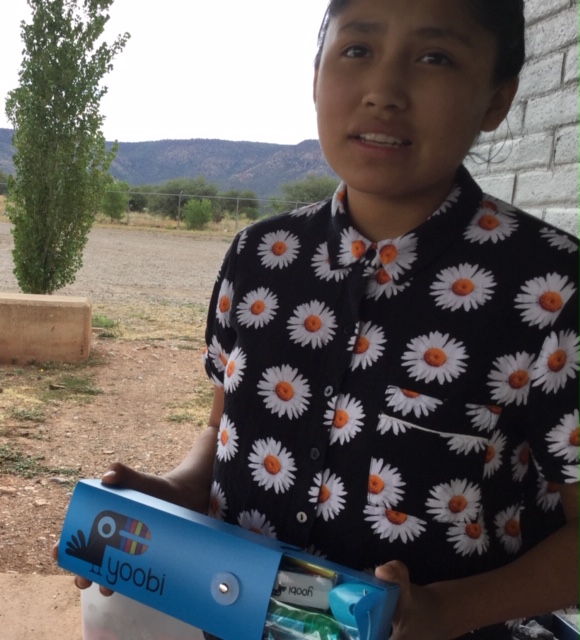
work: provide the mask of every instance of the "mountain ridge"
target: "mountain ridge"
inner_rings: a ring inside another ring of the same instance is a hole
[[[335,176],[323,157],[318,140],[305,140],[295,145],[199,138],[135,142],[119,142],[119,150],[111,168],[111,174],[117,179],[126,181],[132,186],[155,185],[177,178],[204,176],[208,182],[216,184],[221,190],[234,189],[253,190],[261,198],[279,195],[282,184],[303,179],[309,174]],[[12,156],[14,152],[11,141],[14,130],[0,128],[0,169],[8,173],[14,170]],[[107,142],[108,149],[112,146],[113,142]]]

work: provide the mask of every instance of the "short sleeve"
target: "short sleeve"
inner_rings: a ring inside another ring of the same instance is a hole
[[[236,331],[232,328],[231,313],[233,305],[235,264],[239,235],[234,241],[226,254],[215,282],[208,311],[205,336],[206,343],[204,351],[204,367],[209,378],[218,386],[223,386],[224,374],[228,359],[236,340]]]

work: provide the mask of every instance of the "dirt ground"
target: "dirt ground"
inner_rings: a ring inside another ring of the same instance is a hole
[[[5,640],[81,640],[79,596],[70,579],[50,558],[50,549],[57,539],[74,484],[78,478],[99,477],[112,461],[121,460],[137,468],[157,474],[166,471],[182,458],[205,423],[212,391],[201,366],[204,316],[214,279],[233,235],[209,235],[119,228],[93,228],[76,282],[59,293],[92,297],[94,314],[114,322],[114,327],[95,331],[89,364],[78,367],[36,365],[0,367],[0,639]],[[19,292],[12,270],[9,224],[0,221],[0,292]],[[70,387],[70,379],[84,384]]]

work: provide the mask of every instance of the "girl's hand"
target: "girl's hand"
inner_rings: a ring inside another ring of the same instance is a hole
[[[207,493],[201,492],[197,497],[191,489],[187,490],[176,481],[169,476],[163,477],[141,473],[117,461],[103,474],[101,480],[104,485],[123,487],[135,490],[172,503],[200,510],[207,504]],[[91,586],[91,581],[77,575],[74,579],[75,585],[80,589],[85,589]],[[51,550],[51,555],[54,560],[58,561],[58,541]],[[100,585],[99,590],[104,595],[110,595],[114,592]]]
[[[392,633],[388,640],[446,640],[443,634],[441,618],[441,604],[429,588],[415,585],[410,582],[408,568],[401,561],[392,561],[378,567],[375,572],[376,578],[398,585],[400,589],[398,602],[393,623]]]

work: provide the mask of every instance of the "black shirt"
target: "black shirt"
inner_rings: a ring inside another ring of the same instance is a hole
[[[447,200],[423,225],[398,238],[373,244],[355,229],[348,211],[346,188],[341,185],[332,200],[258,222],[236,236],[218,276],[208,318],[206,368],[214,382],[225,387],[225,408],[219,431],[212,499],[212,515],[302,547],[348,566],[368,571],[394,558],[408,565],[412,582],[419,584],[473,575],[511,562],[564,523],[555,483],[578,482],[578,417],[576,383],[578,368],[578,242],[572,237],[503,202],[483,194],[463,167]],[[468,637],[509,638],[509,628],[503,625]]]

